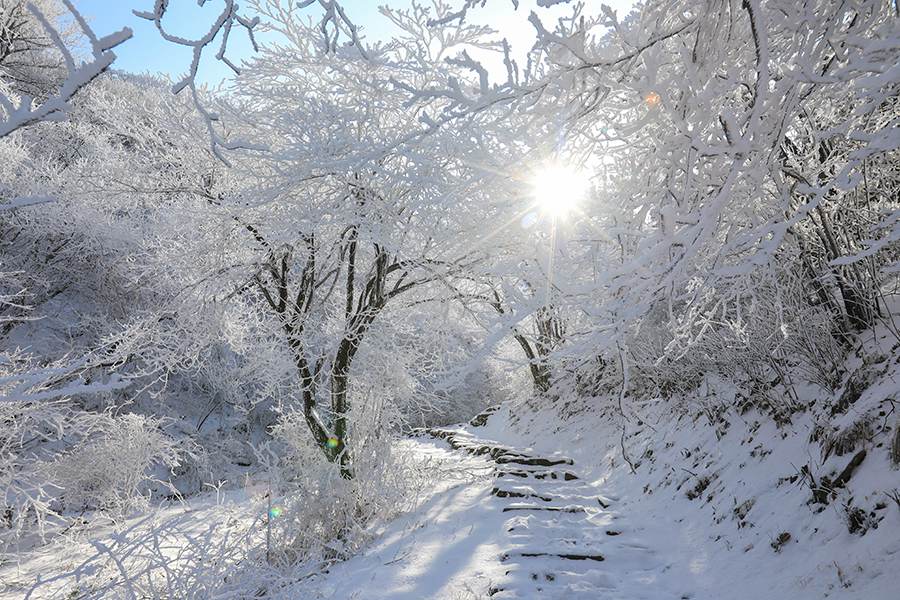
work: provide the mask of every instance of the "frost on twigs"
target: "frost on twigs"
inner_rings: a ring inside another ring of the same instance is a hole
[[[62,1],[81,33],[89,43],[91,55],[88,60],[79,64],[72,54],[72,50],[49,18],[33,3],[29,2],[26,6],[32,18],[39,23],[47,38],[47,45],[60,54],[65,65],[66,75],[64,81],[41,102],[28,93],[15,93],[0,84],[0,139],[16,130],[40,121],[62,119],[69,107],[69,102],[78,91],[106,70],[112,64],[116,57],[112,49],[132,37],[132,31],[126,27],[117,32],[101,38],[97,37],[70,0]]]
[[[589,51],[589,33],[602,28],[619,29],[614,12],[607,9],[602,15],[585,15],[584,5],[574,5],[569,16],[559,19],[554,28],[548,28],[536,11],[529,14],[528,21],[534,31],[535,43],[526,53],[527,63],[521,68],[516,60],[508,40],[504,38],[492,46],[481,48],[501,53],[505,79],[489,81],[489,69],[464,48],[454,57],[445,58],[446,62],[469,71],[464,79],[453,77],[431,83],[426,87],[415,89],[397,82],[392,83],[410,94],[410,105],[442,99],[447,101],[439,117],[423,121],[432,128],[454,122],[458,119],[506,106],[516,106],[531,111],[546,94],[555,100],[577,89],[585,97],[597,96],[596,91],[609,86],[596,84],[600,79],[594,70],[613,68],[636,58],[644,48],[656,42],[655,37],[646,42],[630,39],[623,44],[624,54],[607,57],[606,53],[598,56]],[[479,28],[465,21],[468,11],[484,4],[483,0],[471,0],[455,13],[442,4],[428,23],[433,28],[450,28],[455,24],[459,31],[475,32]],[[691,21],[679,20],[677,28],[666,35],[676,35],[691,27]],[[540,9],[563,4],[569,0],[537,2]]]
[[[163,39],[170,43],[190,48],[192,52],[191,62],[186,75],[173,86],[172,91],[176,94],[187,88],[190,92],[196,109],[204,118],[211,141],[211,150],[219,159],[228,164],[221,152],[222,147],[228,150],[239,148],[252,149],[252,145],[237,141],[226,141],[219,133],[214,125],[219,120],[219,116],[204,105],[196,82],[201,58],[205,49],[213,44],[217,37],[221,36],[215,58],[225,64],[236,74],[240,74],[240,68],[226,56],[232,30],[236,26],[246,31],[255,51],[258,47],[254,34],[254,29],[259,23],[259,17],[250,18],[240,14],[238,5],[232,0],[225,0],[223,8],[206,33],[196,38],[188,38],[171,33],[164,24],[163,20],[170,6],[169,0],[155,0],[152,11],[133,11],[136,16],[153,22]],[[200,6],[206,5],[206,0],[200,0]]]
[[[438,15],[428,23],[431,25],[442,25],[454,22],[463,22],[471,9],[484,6],[488,0],[465,0],[461,7],[457,10],[451,12],[447,11]],[[548,8],[557,5],[570,3],[573,0],[537,0],[537,6],[543,8]],[[509,0],[515,10],[519,8],[520,0]]]
[[[226,165],[230,164],[221,150],[266,150],[263,146],[246,141],[226,138],[215,125],[220,122],[220,116],[204,104],[202,90],[198,90],[197,81],[201,58],[208,47],[218,46],[214,58],[224,63],[238,76],[242,69],[227,56],[232,31],[235,27],[245,29],[255,52],[259,49],[255,34],[261,15],[276,21],[295,10],[301,10],[317,4],[322,10],[322,17],[318,28],[324,39],[324,46],[327,53],[337,53],[342,35],[346,35],[364,58],[368,58],[358,35],[358,30],[340,4],[334,0],[302,0],[298,2],[277,0],[251,0],[250,5],[257,14],[252,17],[241,13],[239,5],[233,0],[224,0],[224,5],[206,33],[196,38],[187,38],[173,33],[166,27],[164,20],[170,7],[170,0],[156,0],[151,11],[133,11],[136,16],[153,22],[164,41],[192,49],[192,58],[187,72],[171,89],[176,95],[185,89],[190,91],[196,110],[204,118],[211,142],[211,152]],[[266,24],[269,30],[284,34],[285,32]],[[199,0],[199,6],[204,6],[208,0]]]

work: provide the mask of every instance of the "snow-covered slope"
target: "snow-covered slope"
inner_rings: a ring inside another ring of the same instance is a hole
[[[497,597],[570,600],[574,598],[719,600],[800,599],[894,600],[897,596],[895,570],[900,564],[900,476],[893,458],[900,359],[887,331],[856,348],[846,366],[850,375],[831,395],[811,386],[796,388],[801,405],[776,416],[745,401],[743,410],[695,411],[696,398],[683,398],[676,408],[632,412],[641,417],[624,423],[613,403],[602,399],[572,400],[541,406],[532,401],[505,404],[478,424],[450,428],[453,445],[462,450],[477,448],[487,457],[501,452],[500,465],[485,472],[486,457],[477,477],[453,484],[434,482],[440,491],[419,509],[390,525],[365,552],[294,589],[315,598],[342,599],[421,598],[475,599]],[[503,476],[503,452],[574,458],[574,465],[558,467],[579,475],[573,482]],[[546,507],[562,506],[568,497],[575,508],[590,505],[585,497],[603,500],[586,515],[536,512],[511,513],[509,508],[534,504]],[[741,406],[742,390],[710,382],[696,394],[716,394],[721,406]],[[562,542],[579,560],[560,560]],[[479,457],[459,457],[459,465],[478,465]],[[425,447],[440,451],[440,442],[419,442]],[[597,555],[597,563],[580,555]]]
[[[116,598],[153,589],[158,597],[211,598],[265,591],[264,597],[340,600],[477,600],[491,598],[666,600],[811,600],[825,598],[852,600],[895,600],[898,596],[896,571],[900,564],[900,421],[896,409],[900,396],[900,348],[888,330],[868,335],[849,356],[840,388],[830,392],[796,382],[790,410],[777,411],[737,387],[709,378],[692,396],[644,405],[626,397],[624,420],[615,398],[510,401],[472,423],[442,431],[453,442],[424,438],[400,441],[397,448],[425,482],[404,506],[410,511],[389,523],[386,518],[371,523],[365,537],[373,541],[348,561],[330,563],[324,571],[309,563],[283,570],[265,564],[265,487],[191,498],[183,505],[173,504],[115,527],[90,523],[76,537],[43,547],[0,571],[0,598],[18,598],[33,587],[31,598]],[[542,477],[532,456],[550,457],[564,476]],[[779,383],[769,390],[768,399],[788,391]],[[122,584],[128,571],[133,589]],[[33,588],[39,578],[52,580]]]
[[[693,600],[822,599],[892,600],[899,597],[896,572],[900,565],[900,473],[896,465],[900,422],[896,408],[900,398],[900,355],[886,331],[857,350],[847,364],[849,375],[842,387],[830,395],[815,387],[797,388],[802,407],[780,421],[754,407],[717,413],[686,408],[662,407],[625,421],[602,399],[561,402],[552,406],[536,406],[532,403],[502,407],[478,434],[543,450],[560,449],[576,459],[575,468],[584,473],[636,523],[642,536],[671,561],[670,569],[686,577],[682,587]],[[717,389],[722,405],[740,405],[740,389]]]

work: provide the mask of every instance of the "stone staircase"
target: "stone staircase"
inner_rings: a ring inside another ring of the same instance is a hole
[[[550,599],[571,600],[613,598],[623,575],[610,568],[610,554],[616,567],[623,563],[630,573],[649,571],[653,561],[651,550],[639,544],[619,543],[621,530],[611,525],[618,516],[610,509],[611,501],[597,494],[595,487],[582,481],[573,470],[574,462],[568,457],[556,454],[547,456],[520,450],[495,442],[479,439],[463,429],[427,428],[416,433],[444,440],[454,449],[489,459],[495,463],[492,495],[509,518],[504,524],[509,542],[497,558],[506,567],[504,577],[492,585],[489,594],[492,599]]]

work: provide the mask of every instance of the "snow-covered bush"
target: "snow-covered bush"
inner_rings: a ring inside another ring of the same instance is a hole
[[[63,511],[99,510],[117,517],[123,517],[133,510],[146,508],[150,495],[150,485],[166,484],[154,476],[157,467],[162,467],[166,473],[179,464],[179,448],[177,443],[161,431],[159,419],[135,414],[126,414],[118,416],[106,416],[99,431],[80,440],[78,444],[47,465],[47,479],[59,490],[58,501]]]
[[[392,435],[389,415],[367,407],[365,416],[355,415],[364,434],[356,437],[350,450],[354,460],[354,476],[351,480],[341,476],[340,468],[326,459],[311,439],[302,413],[295,411],[284,414],[273,430],[273,442],[261,451],[261,462],[267,465],[261,484],[269,487],[272,498],[269,521],[272,527],[271,559],[283,563],[308,562],[312,565],[349,557],[370,539],[372,523],[388,521],[393,515],[413,507],[429,486],[429,464],[408,455],[396,447],[396,438]]]
[[[0,553],[23,536],[33,532],[45,535],[63,530],[87,510],[98,510],[112,517],[122,517],[128,510],[145,506],[151,486],[166,485],[159,478],[178,463],[182,448],[158,429],[158,419],[136,415],[113,416],[106,412],[87,411],[71,400],[5,401],[0,404],[0,417],[4,424],[0,437],[0,488],[3,494],[3,525],[0,529]]]
[[[719,306],[700,302],[696,310],[704,313],[684,319],[687,326],[669,322],[665,311],[652,311],[629,341],[630,362],[634,370],[632,383],[642,394],[666,398],[696,389],[706,376],[716,376],[765,396],[774,381],[783,386],[789,395],[781,400],[771,399],[765,403],[784,404],[783,408],[789,410],[796,383],[813,382],[826,391],[837,387],[843,374],[841,365],[845,352],[835,316],[822,307],[809,302],[802,281],[787,274],[777,278],[759,278],[747,292],[727,304],[712,289],[707,297]]]

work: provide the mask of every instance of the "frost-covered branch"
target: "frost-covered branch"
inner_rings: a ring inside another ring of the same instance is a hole
[[[29,2],[26,6],[34,19],[39,22],[56,51],[62,56],[66,69],[66,74],[64,82],[44,100],[39,101],[28,93],[13,94],[0,90],[0,139],[16,130],[43,120],[60,120],[70,107],[69,102],[77,92],[106,70],[116,60],[112,49],[132,37],[132,31],[126,27],[115,33],[98,38],[70,0],[61,0],[79,28],[90,44],[91,56],[89,60],[79,64],[56,27],[44,13],[34,4]]]
[[[257,14],[253,16],[240,12],[240,7],[235,0],[225,0],[221,11],[204,34],[195,38],[188,38],[172,33],[163,22],[170,7],[170,0],[156,0],[151,11],[134,11],[135,15],[154,23],[161,36],[165,41],[192,49],[192,58],[186,74],[171,88],[176,95],[187,88],[190,92],[195,108],[204,119],[211,142],[211,152],[225,164],[230,164],[221,150],[241,149],[264,150],[265,146],[238,139],[228,139],[221,134],[215,125],[221,120],[218,112],[209,108],[197,84],[200,63],[204,53],[214,46],[216,39],[220,38],[214,58],[228,66],[238,76],[243,69],[228,57],[228,45],[234,27],[242,28],[248,36],[255,51],[259,49],[255,33],[263,15],[276,21],[289,19],[291,13],[316,5],[323,9],[318,28],[324,39],[324,47],[328,53],[336,53],[342,33],[347,35],[363,57],[368,57],[358,33],[358,29],[337,0],[302,0],[298,2],[291,0],[285,6],[281,0],[251,0],[250,5]],[[278,26],[266,23],[265,28],[279,32]],[[209,0],[198,0],[201,7]]]
[[[188,38],[169,32],[163,21],[170,6],[169,0],[156,0],[152,11],[133,11],[136,16],[153,22],[162,37],[165,41],[192,49],[192,58],[187,72],[172,88],[173,93],[177,94],[186,88],[190,91],[194,106],[204,119],[211,142],[211,150],[219,159],[228,164],[220,149],[254,148],[252,144],[239,141],[228,141],[220,135],[214,124],[220,120],[217,113],[207,108],[197,84],[198,73],[201,59],[204,53],[221,34],[221,38],[214,58],[224,63],[236,74],[240,74],[240,68],[227,56],[228,46],[233,28],[236,26],[245,30],[255,51],[258,47],[253,31],[259,23],[259,17],[250,17],[240,13],[238,4],[233,0],[224,0],[224,6],[206,33],[196,38]],[[199,0],[200,7],[206,4],[207,0]]]

